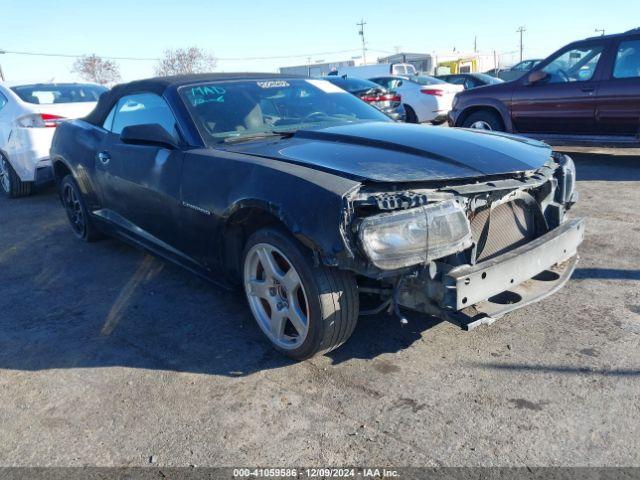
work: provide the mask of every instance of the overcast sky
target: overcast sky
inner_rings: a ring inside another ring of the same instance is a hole
[[[347,59],[359,54],[360,44],[356,23],[364,16],[369,60],[397,49],[413,52],[472,51],[476,34],[480,52],[517,52],[519,39],[516,29],[523,24],[527,29],[524,37],[525,57],[543,57],[570,41],[594,35],[595,28],[605,28],[608,34],[640,27],[640,1],[620,0],[540,0],[534,1],[406,0],[399,2],[368,0],[277,1],[235,0],[226,2],[214,0],[1,0],[0,5],[0,50],[71,54],[96,54],[104,56],[158,58],[164,49],[195,45],[210,51],[219,58],[218,71],[276,71],[279,66],[305,64],[309,55],[313,61]],[[75,79],[69,72],[74,59],[6,54],[0,56],[0,64],[7,80],[58,81]],[[154,61],[123,61],[118,61],[124,81],[153,75]],[[296,56],[300,57],[283,59],[249,60],[245,57]]]

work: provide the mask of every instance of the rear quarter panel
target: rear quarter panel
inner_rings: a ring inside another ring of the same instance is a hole
[[[55,169],[64,165],[73,175],[90,207],[95,208],[99,206],[99,199],[96,187],[92,179],[95,168],[95,156],[107,133],[106,131],[82,120],[74,120],[61,123],[56,129],[51,148],[51,158]],[[62,179],[57,177],[57,182]]]

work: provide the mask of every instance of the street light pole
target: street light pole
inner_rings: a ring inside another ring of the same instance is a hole
[[[522,62],[523,58],[523,34],[526,30],[526,27],[522,26],[515,30],[517,31],[515,32],[520,34],[520,62]]]
[[[359,32],[360,37],[361,35],[362,41],[362,52],[363,64],[366,65],[366,45],[365,40],[364,27],[367,23],[362,18],[360,23],[355,24],[360,27]]]
[[[0,81],[4,81],[5,80],[1,64],[0,65]],[[1,49],[0,50],[0,55],[5,54],[7,52]]]
[[[595,31],[596,32],[600,32],[602,37],[603,36],[605,35],[605,29],[600,29],[596,28]]]

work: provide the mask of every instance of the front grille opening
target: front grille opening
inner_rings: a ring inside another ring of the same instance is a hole
[[[498,256],[527,243],[541,235],[536,213],[537,205],[522,199],[516,199],[499,205],[493,209],[487,208],[477,211],[471,222],[472,235],[476,245],[476,263]]]

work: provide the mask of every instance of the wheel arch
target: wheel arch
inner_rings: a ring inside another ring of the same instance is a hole
[[[489,111],[497,114],[502,121],[506,132],[513,133],[513,127],[509,113],[505,105],[493,101],[488,101],[480,103],[475,103],[464,108],[464,109],[456,119],[455,127],[460,127],[471,114],[481,111]]]
[[[54,174],[54,178],[56,185],[60,185],[64,177],[69,174],[73,175],[71,167],[60,157],[54,157],[52,160],[52,166]]]
[[[320,262],[323,250],[321,246],[304,233],[296,224],[275,205],[261,200],[251,199],[246,199],[233,205],[229,210],[221,231],[222,263],[226,271],[234,278],[240,278],[242,265],[242,256],[247,241],[252,234],[261,229],[272,226],[284,230],[297,240],[302,247],[306,249],[316,262]]]
[[[59,187],[63,179],[67,175],[71,175],[78,185],[82,194],[85,198],[88,207],[92,210],[99,207],[98,197],[87,172],[85,168],[81,165],[74,169],[62,156],[56,155],[51,159],[55,183]]]

